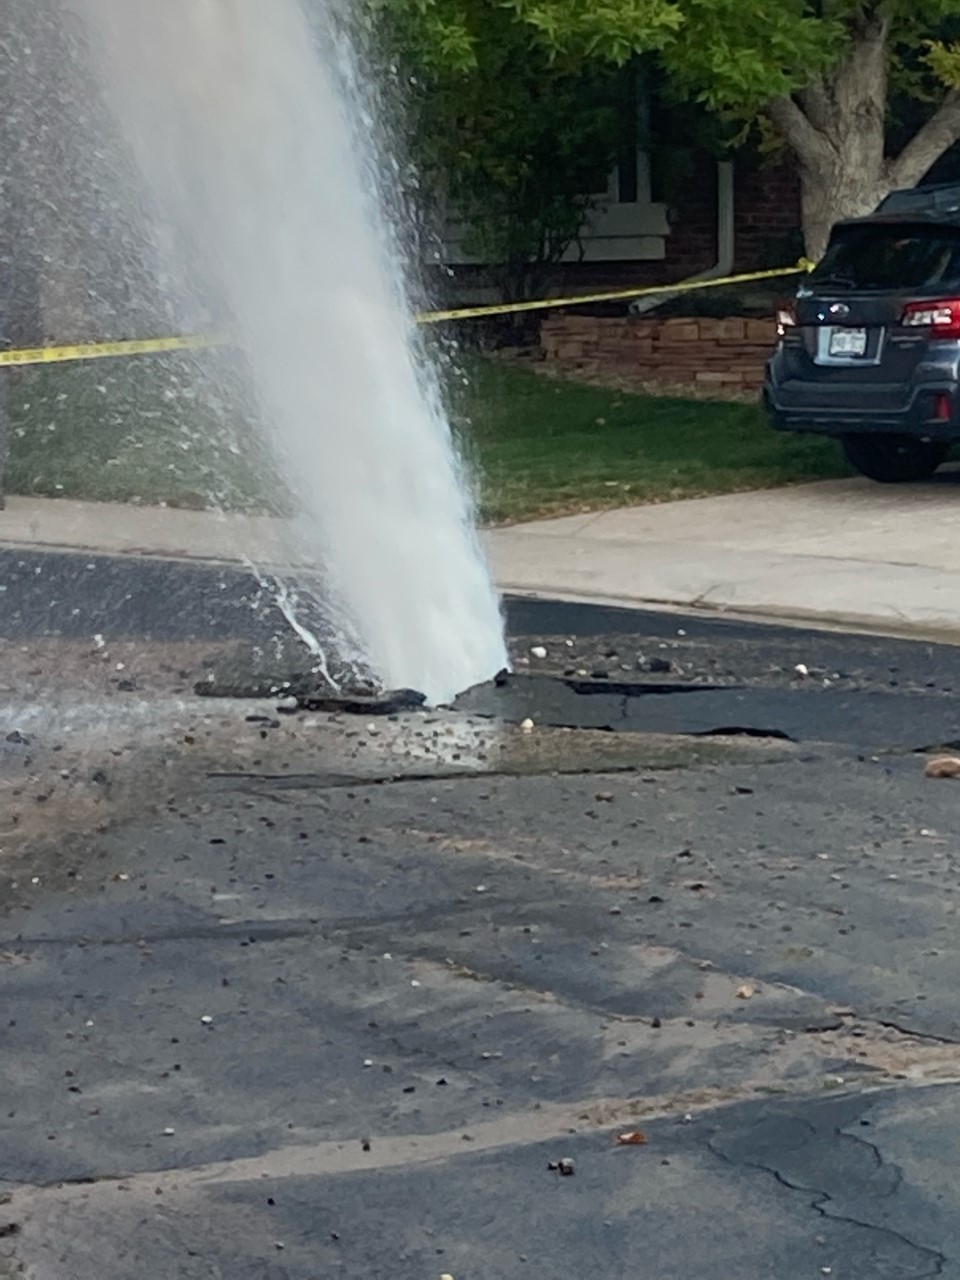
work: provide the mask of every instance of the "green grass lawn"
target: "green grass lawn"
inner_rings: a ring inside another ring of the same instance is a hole
[[[237,408],[241,398],[209,375],[214,366],[207,357],[166,355],[27,368],[8,375],[8,410],[10,417],[10,454],[5,487],[9,493],[174,505],[196,508],[218,505],[232,509],[261,508],[270,489],[269,468],[257,443],[253,423]]]
[[[453,415],[459,439],[478,478],[483,519],[501,521],[786,484],[846,474],[835,444],[780,436],[764,426],[758,406],[640,396],[558,382],[496,362],[477,359],[468,363],[469,386],[453,396]],[[33,368],[15,373],[8,382],[12,433],[7,489],[13,493],[191,506],[220,505],[237,510],[271,506],[268,495],[277,491],[253,425],[237,407],[241,400],[203,374],[201,360],[164,357]]]
[[[457,415],[469,455],[474,458],[480,475],[482,511],[486,520],[502,521],[770,487],[849,474],[835,442],[786,436],[767,428],[759,404],[707,402],[637,395],[555,381],[531,372],[487,361],[473,365],[470,389]]]

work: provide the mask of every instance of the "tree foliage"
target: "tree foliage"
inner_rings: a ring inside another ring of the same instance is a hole
[[[506,0],[366,0],[376,19],[390,22],[398,42],[423,68],[466,71],[476,65],[484,25],[505,11],[512,17],[517,42],[537,42],[553,56],[572,54],[622,64],[639,53],[656,52],[675,81],[713,107],[750,112],[760,110],[773,98],[805,89],[813,79],[839,64],[865,26],[879,21],[889,26],[892,60],[909,59],[910,51],[923,48],[927,85],[960,89],[960,41],[933,38],[947,23],[960,21],[960,0]]]
[[[519,26],[513,5],[466,0],[456,5],[397,5],[388,0],[381,7],[388,57],[400,51],[400,65],[414,83],[407,115],[408,147],[416,160],[422,195],[455,216],[465,229],[464,250],[484,265],[505,296],[517,298],[541,292],[549,274],[577,240],[591,204],[590,192],[604,192],[630,118],[629,81],[609,59],[595,59],[578,46],[562,49],[539,38],[534,27]]]
[[[805,187],[805,221],[809,240],[818,251],[831,218],[862,212],[894,185],[912,185],[960,136],[960,0],[367,0],[407,64],[464,88],[489,68],[489,31],[494,28],[541,76],[545,90],[572,65],[623,65],[642,54],[656,61],[678,94],[700,103],[723,118],[748,126],[760,123],[796,154]],[[899,150],[891,155],[891,105],[900,93],[913,102],[914,133],[898,139]],[[512,81],[487,82],[489,91],[507,100],[515,91]],[[926,109],[916,120],[917,103]]]
[[[553,55],[572,54],[624,63],[637,52],[661,48],[683,26],[684,16],[675,0],[365,0],[376,21],[388,22],[406,49],[414,54],[424,68],[468,70],[476,65],[486,22],[496,22],[499,14],[506,13],[515,24],[515,34],[519,40],[534,40]]]
[[[539,57],[504,47],[499,50],[487,49],[478,71],[463,83],[433,94],[421,110],[424,163],[429,164],[430,185],[465,224],[464,248],[473,257],[494,267],[499,284],[509,297],[540,293],[549,269],[557,265],[578,238],[590,205],[590,193],[605,190],[609,172],[614,166],[623,119],[617,111],[616,82],[608,75],[571,70],[549,73]],[[446,123],[455,119],[453,134],[444,133]]]

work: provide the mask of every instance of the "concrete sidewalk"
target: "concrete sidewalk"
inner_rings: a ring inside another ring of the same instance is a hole
[[[960,591],[955,573],[960,553],[960,476],[949,473],[925,485],[884,488],[859,479],[621,510],[492,530],[485,537],[498,585],[506,592],[687,609],[699,608],[897,632],[960,633]],[[13,497],[0,515],[0,546],[227,562],[241,561],[245,552],[266,563],[283,542],[283,525],[276,520],[171,509]]]
[[[634,508],[501,529],[489,536],[498,583],[506,590],[620,603],[708,609],[898,632],[960,633],[960,476],[948,473],[931,484],[887,488],[862,480],[827,482],[784,489]]]
[[[159,507],[40,498],[7,497],[5,510],[0,510],[0,546],[84,552],[111,555],[134,555],[230,563],[243,562],[244,555],[257,556],[267,563],[282,543],[283,525],[277,519]]]

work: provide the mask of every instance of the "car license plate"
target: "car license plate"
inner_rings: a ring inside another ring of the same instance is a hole
[[[866,355],[867,349],[867,330],[863,328],[832,328],[830,333],[829,346],[829,356],[834,357],[862,357]]]

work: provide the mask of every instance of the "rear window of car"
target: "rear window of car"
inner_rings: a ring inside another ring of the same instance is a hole
[[[834,234],[826,254],[813,274],[813,280],[851,289],[904,290],[926,290],[960,283],[960,229],[865,225],[856,227],[839,228]]]

